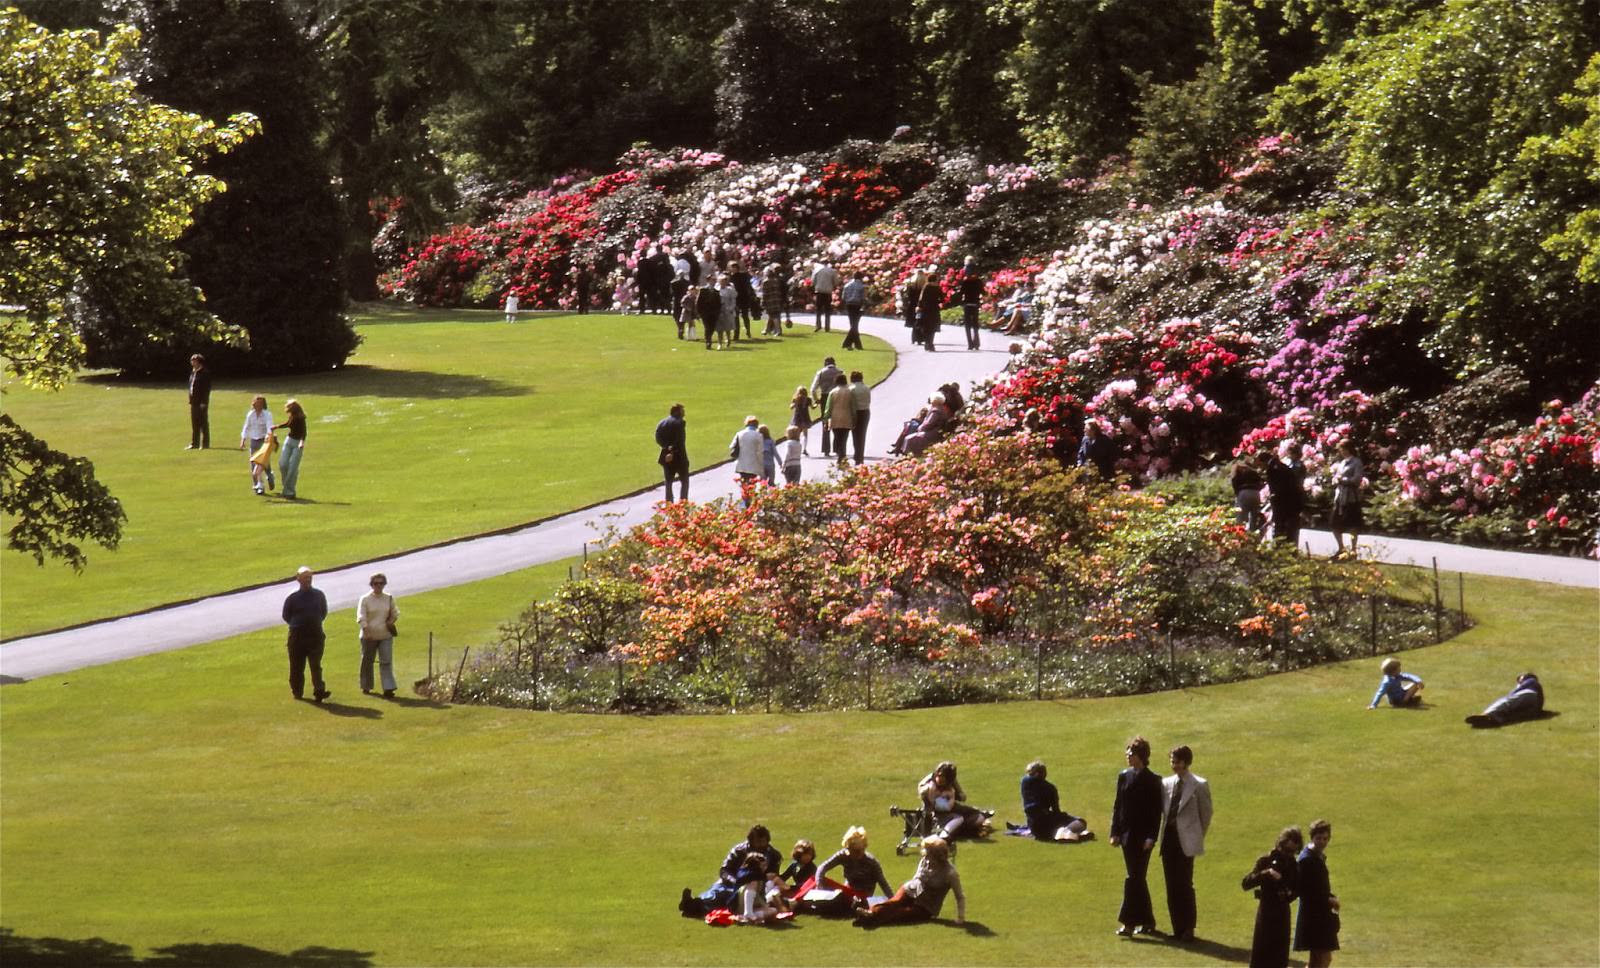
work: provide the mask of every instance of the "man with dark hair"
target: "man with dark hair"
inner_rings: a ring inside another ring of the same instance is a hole
[[[1307,472],[1301,460],[1301,447],[1297,442],[1287,441],[1282,446],[1282,458],[1269,455],[1266,461],[1265,476],[1268,487],[1274,540],[1292,547],[1298,546],[1304,500],[1304,483]]]
[[[1151,746],[1142,736],[1135,736],[1125,750],[1128,767],[1119,774],[1113,812],[1109,844],[1122,848],[1126,873],[1117,934],[1121,936],[1152,933],[1155,929],[1155,917],[1146,879],[1151,852],[1160,831],[1162,812],[1162,779],[1147,768]]]
[[[1468,716],[1464,721],[1476,728],[1495,728],[1516,722],[1536,718],[1543,712],[1544,698],[1542,687],[1536,675],[1530,671],[1519,676],[1516,684],[1510,692],[1495,701],[1481,713]]]
[[[959,292],[963,315],[963,325],[969,350],[980,350],[980,334],[979,309],[983,293],[984,281],[982,275],[975,271],[973,258],[969,256],[964,260],[963,271],[959,285]]]
[[[824,358],[822,367],[816,373],[810,388],[810,393],[814,402],[820,409],[842,371],[838,368],[834,357],[830,356]],[[830,456],[832,452],[831,434],[829,433],[826,413],[821,413],[818,420],[823,423],[822,444],[822,456]]]
[[[867,427],[870,421],[871,389],[866,383],[862,371],[851,371],[849,388],[854,408],[854,422],[851,429],[854,463],[858,466],[863,465]]]
[[[313,689],[312,701],[320,703],[332,694],[325,688],[321,665],[325,644],[323,625],[328,609],[325,594],[312,586],[313,572],[308,566],[301,566],[295,574],[299,587],[284,600],[281,617],[288,626],[287,648],[289,660],[289,684],[295,700],[302,700],[305,681],[305,668],[309,663]]]
[[[208,415],[209,401],[212,385],[211,375],[201,354],[195,354],[190,357],[191,367],[188,389],[188,400],[191,418],[191,443],[186,449],[209,449],[209,419]]]
[[[674,403],[669,410],[669,416],[658,423],[655,432],[656,443],[661,449],[658,461],[663,470],[665,481],[665,502],[673,502],[673,479],[681,480],[679,501],[687,501],[690,465],[686,452],[686,426],[684,418],[685,410],[681,403]]]
[[[1174,773],[1163,781],[1164,819],[1160,850],[1173,938],[1192,943],[1197,916],[1193,879],[1194,858],[1204,853],[1204,838],[1212,818],[1212,802],[1207,780],[1189,771],[1194,755],[1188,746],[1182,745],[1171,749],[1169,761]]]
[[[730,849],[720,869],[717,881],[696,898],[688,887],[683,888],[679,906],[680,912],[686,917],[699,918],[712,909],[729,907],[737,893],[737,873],[751,852],[763,854],[767,860],[767,871],[781,870],[781,857],[771,845],[771,834],[764,825],[756,824],[750,829],[745,839]]]

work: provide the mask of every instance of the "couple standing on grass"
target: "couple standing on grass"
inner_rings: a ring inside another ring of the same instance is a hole
[[[328,609],[325,594],[312,585],[314,574],[308,566],[301,566],[295,574],[299,587],[284,600],[282,619],[288,626],[289,685],[295,700],[304,699],[305,672],[309,665],[313,689],[312,700],[319,703],[332,696],[323,679],[322,662],[325,646],[324,622]],[[359,600],[356,616],[361,650],[360,685],[363,694],[372,694],[374,686],[373,663],[378,661],[384,698],[394,699],[397,686],[393,671],[393,640],[397,633],[398,607],[393,597],[385,592],[387,578],[378,572],[369,579],[370,591]]]

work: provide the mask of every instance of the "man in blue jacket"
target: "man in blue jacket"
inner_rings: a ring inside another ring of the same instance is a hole
[[[300,587],[285,599],[281,615],[288,628],[289,684],[295,700],[302,700],[305,681],[305,668],[309,663],[313,688],[313,701],[320,703],[332,694],[325,688],[321,664],[325,643],[323,625],[328,609],[325,594],[312,586],[313,572],[308,566],[300,566],[295,577]]]

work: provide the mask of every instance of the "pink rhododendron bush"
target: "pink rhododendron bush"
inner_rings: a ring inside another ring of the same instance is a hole
[[[1094,485],[1047,456],[1036,433],[1006,433],[992,420],[967,428],[921,458],[867,466],[833,481],[757,491],[748,509],[735,502],[661,504],[654,520],[619,537],[552,601],[534,605],[456,679],[449,673],[432,688],[482,702],[561,708],[696,708],[910,706],[977,700],[1119,693],[1230,679],[1371,650],[1369,595],[1383,598],[1386,649],[1427,625],[1417,607],[1390,600],[1375,567],[1309,560],[1257,542],[1221,510],[1173,505],[1136,492]]]
[[[713,152],[636,148],[604,176],[575,175],[505,201],[490,219],[441,231],[398,257],[393,232],[381,232],[391,294],[425,304],[496,306],[514,292],[525,309],[575,307],[577,268],[591,267],[591,301],[632,305],[639,262],[661,248],[793,273],[790,301],[798,309],[811,302],[809,267],[820,259],[867,280],[870,311],[898,316],[911,275],[928,270],[953,314],[964,258],[985,276],[983,318],[1022,287],[1035,295],[1022,349],[1002,376],[970,397],[1004,432],[1027,426],[1043,452],[1072,463],[1086,420],[1094,420],[1116,447],[1115,471],[1136,487],[1179,476],[1224,474],[1230,462],[1296,442],[1308,466],[1309,523],[1324,515],[1336,446],[1348,439],[1364,461],[1369,525],[1381,530],[1593,554],[1600,523],[1591,398],[1536,416],[1532,396],[1505,382],[1504,368],[1452,369],[1432,340],[1422,307],[1429,294],[1406,287],[1404,259],[1375,257],[1362,228],[1289,207],[1302,185],[1310,151],[1291,137],[1268,137],[1248,146],[1221,170],[1221,187],[1160,205],[1140,201],[1115,158],[1093,179],[1063,178],[1049,165],[991,164],[928,142],[846,143],[830,152],[744,164]],[[1499,374],[1493,389],[1446,413],[1435,403],[1487,374]],[[376,212],[396,225],[407,216],[403,200],[387,200]]]

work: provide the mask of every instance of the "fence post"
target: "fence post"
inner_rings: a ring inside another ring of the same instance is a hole
[[[866,690],[866,707],[869,712],[873,709],[872,698],[872,656],[870,650],[865,657],[865,662],[866,668],[865,672]]]
[[[459,664],[457,676],[453,684],[450,701],[455,702],[457,698],[461,677],[464,672],[464,668],[467,657],[470,650],[470,646],[464,648],[462,657]]]
[[[1042,680],[1043,662],[1044,640],[1043,636],[1037,637],[1036,654],[1036,700],[1042,699]]]
[[[773,667],[772,660],[772,650],[770,641],[766,644],[764,657],[765,709],[766,714],[771,714],[772,686]]]
[[[1379,612],[1378,601],[1376,593],[1369,593],[1369,598],[1371,615],[1370,626],[1370,639],[1371,655],[1376,656],[1378,651],[1378,630]]]
[[[1458,603],[1457,630],[1459,632],[1464,631],[1466,618],[1464,603],[1464,574],[1458,571]]]
[[[1178,688],[1175,660],[1175,644],[1173,631],[1169,625],[1167,630],[1167,634],[1169,657],[1169,681],[1171,688]]]
[[[1436,644],[1442,642],[1442,597],[1439,577],[1437,556],[1432,558],[1433,583],[1434,587],[1434,620]]]
[[[619,655],[616,661],[616,673],[617,707],[620,713],[624,707],[624,659]]]

